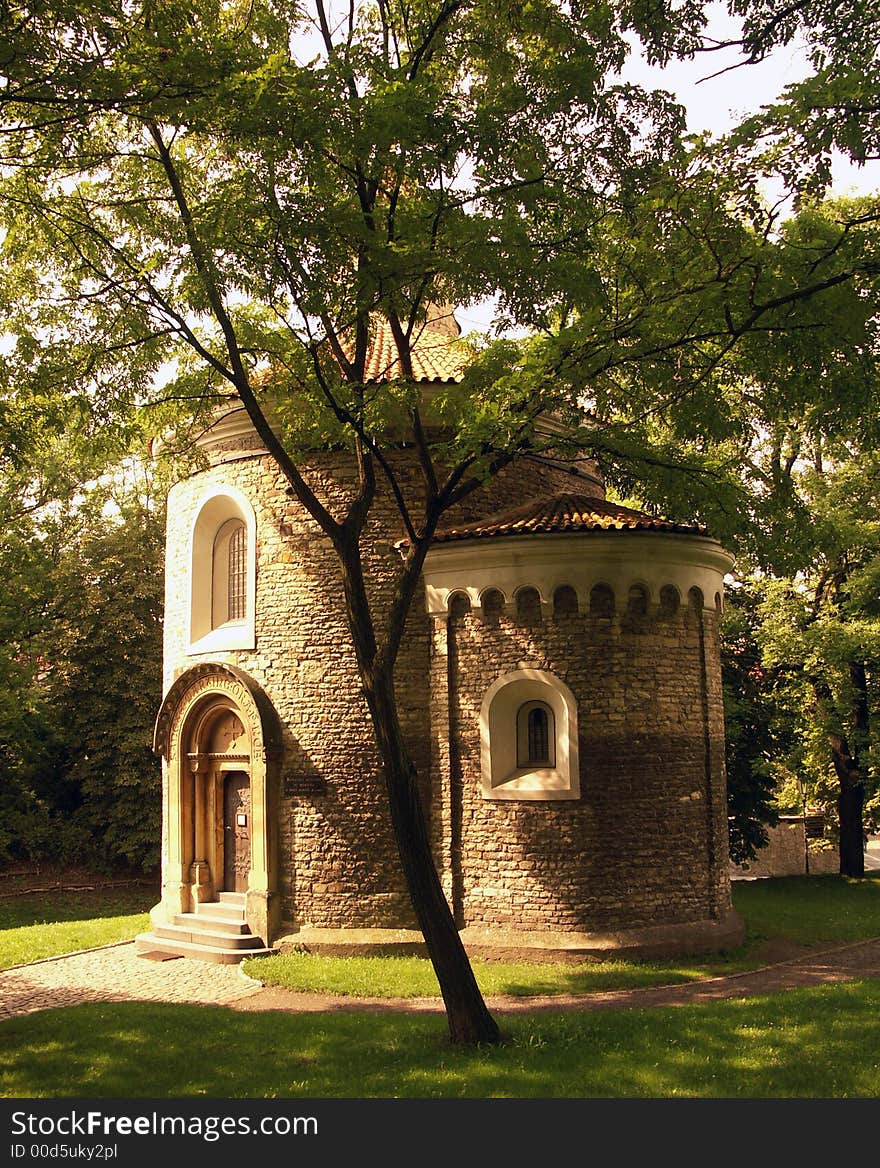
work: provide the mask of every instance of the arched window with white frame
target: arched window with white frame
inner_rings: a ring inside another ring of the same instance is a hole
[[[192,532],[190,569],[190,654],[229,649],[250,649],[255,647],[256,559],[255,555],[256,523],[253,508],[245,496],[234,487],[222,487],[213,491],[202,499],[197,510]]]
[[[555,718],[551,707],[544,702],[538,701],[529,701],[522,705],[517,714],[517,768],[551,768],[555,766]]]
[[[488,800],[544,800],[579,799],[580,791],[576,703],[572,693],[561,679],[546,671],[524,668],[502,676],[487,690],[482,703],[480,717],[481,743],[481,781],[483,797]]]

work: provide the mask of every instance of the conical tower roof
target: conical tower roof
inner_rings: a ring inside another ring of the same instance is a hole
[[[410,348],[413,377],[415,383],[455,383],[462,380],[466,363],[466,354],[457,343],[461,329],[449,305],[433,305],[428,308],[427,319],[414,330]],[[402,378],[403,374],[391,327],[385,318],[377,315],[370,322],[370,342],[365,365],[364,382],[376,384]]]

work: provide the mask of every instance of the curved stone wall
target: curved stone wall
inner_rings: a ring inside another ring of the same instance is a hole
[[[414,921],[393,838],[384,787],[345,620],[342,589],[334,550],[305,511],[287,494],[285,481],[253,437],[243,430],[204,446],[213,464],[174,486],[168,501],[165,631],[165,690],[191,666],[214,662],[239,667],[262,688],[277,712],[282,727],[283,757],[277,782],[280,911],[284,921],[321,928],[414,926]],[[191,641],[191,548],[201,503],[230,488],[253,507],[255,533],[254,648],[204,649]],[[415,764],[424,780],[427,803],[430,750],[430,625],[419,596],[396,671],[401,720]],[[399,556],[394,546],[404,534],[392,498],[380,494],[371,517],[364,567],[379,611],[383,610]],[[501,478],[459,512],[463,520],[491,513],[520,499],[520,492],[538,493],[569,484],[573,476],[535,466]],[[327,505],[342,501],[355,484],[352,459],[339,453],[306,468],[307,476]],[[408,489],[417,490],[420,472],[413,457],[401,452],[394,464]]]
[[[723,922],[730,916],[718,631],[721,581],[729,560],[715,542],[701,536],[649,531],[606,531],[521,539],[472,540],[436,546],[425,568],[426,588],[411,615],[396,677],[402,726],[422,783],[442,879],[464,934],[503,931],[558,937]],[[241,669],[278,714],[281,742],[279,761],[267,770],[265,804],[272,811],[264,853],[277,858],[259,878],[279,899],[270,917],[306,930],[397,929],[415,925],[399,865],[381,772],[346,625],[337,561],[328,540],[286,490],[286,483],[246,426],[219,426],[202,445],[210,464],[173,488],[169,499],[165,633],[165,690],[194,667],[213,664]],[[556,677],[558,695],[545,704],[562,731],[573,736],[559,756],[578,771],[536,778],[517,773],[502,795],[506,775],[485,778],[481,711],[488,691],[508,674],[541,685]],[[224,498],[225,491],[248,522],[252,576],[247,636],[192,635],[194,532],[209,547],[198,519],[205,500]],[[530,498],[570,490],[602,496],[599,479],[528,463],[502,475],[458,509],[456,523],[485,518]],[[365,543],[365,572],[378,613],[386,609],[404,532],[389,491],[376,499]],[[332,453],[304,468],[307,478],[331,511],[355,488],[355,469],[350,456]],[[421,475],[413,454],[400,450],[392,461],[407,491],[417,491]],[[166,776],[166,825],[186,823],[187,810],[169,815],[170,783]],[[185,885],[185,863],[173,878]]]
[[[723,727],[717,616],[696,590],[676,611],[636,600],[622,612],[562,610],[531,617],[511,604],[488,619],[482,609],[455,604],[449,617],[435,622],[435,783],[440,795],[435,805],[435,831],[439,849],[445,840],[458,841],[444,851],[444,879],[462,925],[470,928],[591,933],[693,922],[722,922],[730,913]],[[481,790],[480,708],[485,694],[499,677],[519,670],[541,671],[557,676],[574,696],[578,710],[579,799],[523,802],[487,800]]]

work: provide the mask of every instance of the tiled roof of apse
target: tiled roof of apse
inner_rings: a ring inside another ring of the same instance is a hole
[[[439,531],[435,537],[435,542],[448,542],[465,539],[614,530],[657,531],[691,534],[705,534],[705,530],[697,525],[679,524],[596,497],[567,493],[561,493],[548,498],[533,499],[516,508],[486,519]]]

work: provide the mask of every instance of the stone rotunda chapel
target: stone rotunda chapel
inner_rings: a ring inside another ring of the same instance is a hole
[[[410,618],[395,677],[402,724],[420,778],[438,872],[469,954],[571,960],[618,951],[644,956],[703,950],[738,943],[743,928],[731,905],[718,624],[730,556],[699,527],[676,524],[606,501],[601,473],[526,463],[496,478],[457,507],[427,555],[422,591]],[[381,769],[351,647],[337,562],[330,543],[297,501],[239,405],[231,398],[200,440],[205,463],[169,493],[163,697],[153,744],[163,763],[162,898],[137,946],[144,955],[182,954],[232,962],[272,946],[332,953],[416,951],[420,941],[396,849]],[[427,396],[463,376],[457,325],[448,313],[428,322],[413,353],[413,374]],[[393,499],[378,497],[371,516],[363,558],[375,596],[394,575],[403,530]],[[356,478],[351,454],[317,453],[305,470],[326,503],[344,499]],[[367,378],[376,382],[396,375],[391,337],[380,324],[372,344]],[[415,485],[420,472],[413,452],[401,448],[392,456],[400,479]]]

